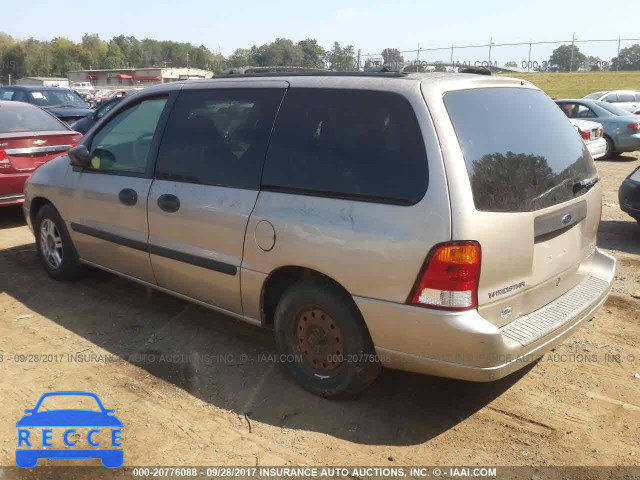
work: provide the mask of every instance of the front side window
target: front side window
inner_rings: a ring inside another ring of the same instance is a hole
[[[284,191],[404,204],[416,204],[425,195],[428,179],[428,169],[424,141],[413,109],[405,97],[391,92],[362,90],[299,88],[287,92],[276,122],[267,157],[263,179],[264,187]]]
[[[610,103],[617,103],[618,101],[618,94],[616,93],[612,93],[603,98],[603,101]]]
[[[158,122],[167,100],[166,98],[156,98],[145,100],[121,112],[109,121],[93,138],[91,144],[91,169],[112,173],[128,174],[126,173],[141,174],[146,172],[151,144]]]
[[[181,92],[168,120],[159,151],[155,174],[155,178],[183,182],[258,190],[270,132],[285,89],[274,88],[264,89],[231,89],[189,90]]]

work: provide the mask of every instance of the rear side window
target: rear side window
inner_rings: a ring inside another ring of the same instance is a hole
[[[268,189],[404,204],[415,204],[425,195],[428,179],[427,161],[424,143],[414,111],[407,99],[397,94],[380,91],[300,88],[288,90],[277,119],[267,157],[262,185]]]
[[[155,178],[166,180],[258,190],[269,137],[278,108],[284,94],[284,89],[218,89],[182,91],[166,125],[158,157]]]
[[[618,95],[618,102],[634,102],[635,100],[635,96],[633,93],[625,92],[620,92]]]
[[[23,107],[17,108],[6,108],[0,108],[0,133],[30,132],[47,131],[68,131],[68,129],[59,121],[46,112],[34,107],[28,108]]]
[[[574,184],[596,175],[596,168],[582,140],[564,114],[545,93],[537,90],[514,88],[484,88],[450,92],[444,95],[444,102],[454,127],[465,161],[473,193],[476,209],[484,211],[509,212],[533,211],[564,202],[584,193],[574,193]]]

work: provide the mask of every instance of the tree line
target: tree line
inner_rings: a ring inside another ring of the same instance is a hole
[[[284,38],[277,38],[273,42],[249,48],[239,48],[226,58],[219,52],[213,52],[203,45],[196,46],[189,43],[148,39],[140,40],[133,36],[119,35],[106,42],[96,34],[85,34],[79,43],[59,36],[48,42],[34,39],[18,40],[0,31],[0,83],[7,83],[10,74],[13,79],[28,76],[66,77],[68,71],[88,69],[109,69],[151,67],[190,67],[220,72],[226,68],[245,66],[295,66],[319,68],[329,68],[340,71],[354,71],[357,67],[357,55],[353,46],[334,42],[330,49],[325,49],[314,39],[307,39],[297,42]],[[559,71],[596,70],[604,66],[612,70],[640,70],[640,43],[620,50],[619,55],[607,63],[596,57],[585,56],[576,45],[562,45],[553,51],[548,63]],[[401,52],[394,48],[386,48],[379,54],[385,64],[405,62]],[[360,64],[366,69],[377,67],[377,63],[368,59]],[[507,66],[516,62],[506,62]]]
[[[319,68],[325,67],[343,71],[356,70],[356,55],[354,47],[335,42],[330,50],[326,50],[312,38],[296,42],[281,37],[270,43],[245,49],[241,47],[226,57],[203,46],[196,46],[189,43],[148,39],[140,40],[133,36],[120,35],[108,41],[102,39],[96,34],[86,34],[77,43],[61,36],[48,42],[34,39],[18,40],[0,31],[0,83],[6,83],[10,74],[14,80],[25,76],[66,77],[68,71],[88,69],[107,69],[153,67],[188,67],[220,72],[226,68],[244,66],[299,66]]]

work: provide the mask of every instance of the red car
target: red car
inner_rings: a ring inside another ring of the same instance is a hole
[[[4,206],[21,204],[24,200],[24,184],[34,170],[42,164],[62,154],[81,139],[82,135],[72,130],[54,116],[36,106],[22,102],[0,101],[0,207]]]

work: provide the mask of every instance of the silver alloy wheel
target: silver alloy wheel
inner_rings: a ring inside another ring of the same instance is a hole
[[[42,254],[51,268],[57,269],[61,266],[63,258],[63,250],[62,239],[58,229],[54,222],[50,218],[46,218],[41,222],[40,237],[40,246]]]

